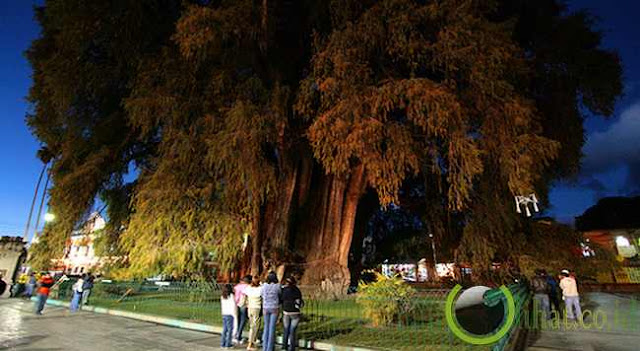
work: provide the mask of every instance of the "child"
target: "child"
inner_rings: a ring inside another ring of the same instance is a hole
[[[233,328],[234,321],[237,317],[237,309],[234,297],[232,285],[226,284],[223,289],[221,299],[221,306],[223,322],[223,328],[221,346],[224,349],[228,349],[232,348],[232,340]]]

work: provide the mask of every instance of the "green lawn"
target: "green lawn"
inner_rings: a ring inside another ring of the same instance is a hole
[[[410,316],[403,316],[402,325],[373,328],[364,316],[363,310],[353,297],[342,300],[307,300],[303,312],[303,320],[299,328],[299,337],[312,340],[323,340],[345,346],[356,346],[388,350],[461,350],[465,349],[482,350],[487,348],[470,348],[452,336],[444,324],[444,300],[439,297],[420,297],[416,304],[416,308]],[[95,306],[167,317],[204,324],[221,325],[221,312],[217,292],[195,291],[185,289],[160,291],[136,289],[137,292],[123,297],[125,289],[110,287],[106,289],[95,289],[90,301]]]

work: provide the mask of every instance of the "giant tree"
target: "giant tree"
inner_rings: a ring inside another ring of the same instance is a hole
[[[35,70],[31,99],[36,112],[28,119],[36,134],[56,154],[51,205],[65,221],[51,228],[43,243],[60,243],[99,192],[111,200],[120,223],[110,237],[129,258],[128,274],[140,276],[160,272],[200,277],[207,258],[226,270],[302,269],[308,283],[327,278],[346,284],[349,280],[348,258],[356,232],[379,205],[402,204],[401,188],[422,182],[428,228],[441,237],[456,232],[462,237],[461,255],[485,268],[500,252],[515,253],[522,225],[513,212],[510,196],[535,190],[543,196],[550,181],[575,169],[583,136],[580,104],[607,115],[620,90],[619,63],[615,55],[599,49],[600,38],[585,15],[564,16],[553,0],[544,3],[533,16],[529,10],[534,1],[517,2],[456,0],[430,1],[399,0],[341,1],[246,0],[175,2],[157,0],[140,5],[117,1],[99,5],[70,6],[74,1],[47,2],[40,13],[44,36],[33,44],[29,56]],[[581,50],[554,50],[568,42],[552,34],[554,30],[574,30]],[[133,160],[140,174],[134,185],[123,184],[121,176]],[[144,5],[156,9],[164,5],[172,11],[152,11],[142,16]],[[600,70],[602,77],[591,77],[583,64]],[[558,125],[572,125],[570,135],[558,132]]]

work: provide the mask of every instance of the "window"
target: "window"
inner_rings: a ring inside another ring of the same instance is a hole
[[[84,273],[84,267],[81,267],[80,269],[80,273]]]

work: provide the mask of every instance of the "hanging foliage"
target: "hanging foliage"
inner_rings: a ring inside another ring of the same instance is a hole
[[[209,261],[226,271],[234,269],[254,272],[294,265],[303,269],[310,283],[324,278],[349,283],[348,258],[355,230],[371,208],[403,202],[402,187],[423,186],[425,218],[431,231],[454,245],[461,243],[458,257],[486,269],[494,259],[518,254],[522,224],[511,207],[511,196],[535,191],[544,203],[549,182],[576,169],[584,134],[579,106],[585,106],[595,113],[610,114],[620,90],[620,64],[616,54],[600,49],[600,37],[587,13],[565,14],[555,1],[394,0],[364,1],[277,0],[181,1],[161,0],[98,2],[48,1],[36,11],[43,30],[26,55],[34,67],[34,82],[29,97],[35,112],[26,118],[33,132],[54,154],[50,207],[60,220],[46,230],[41,252],[60,253],[65,240],[100,194],[106,200],[110,222],[99,247],[127,258],[122,274],[139,277],[157,273],[201,277]],[[138,177],[132,184],[122,181],[132,167]],[[593,75],[580,67],[591,67],[600,73]],[[363,197],[369,188],[378,195]]]

